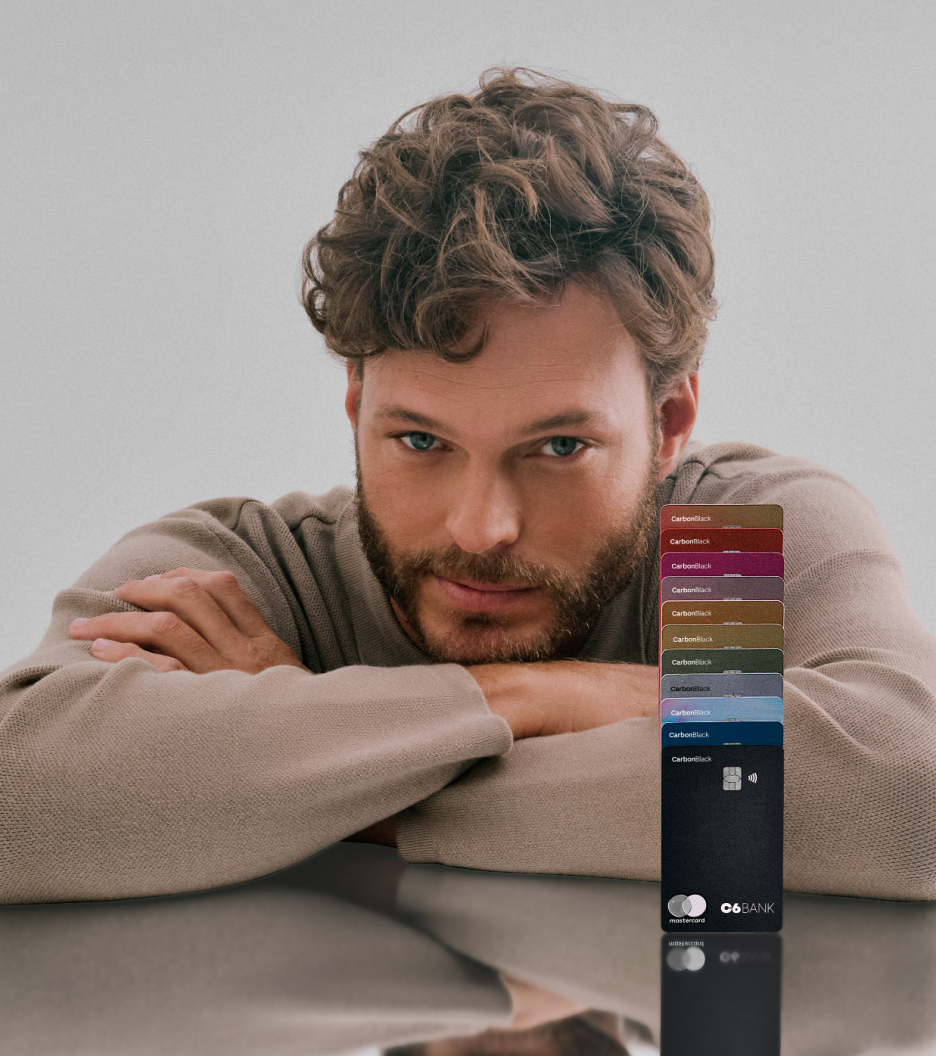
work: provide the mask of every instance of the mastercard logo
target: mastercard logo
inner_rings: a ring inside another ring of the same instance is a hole
[[[683,917],[698,918],[704,913],[707,907],[706,900],[699,894],[687,895],[679,894],[672,897],[667,904],[668,911],[672,917],[678,918]]]

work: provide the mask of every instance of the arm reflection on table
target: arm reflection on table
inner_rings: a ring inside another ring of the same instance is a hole
[[[437,942],[392,919],[320,892],[255,885],[202,896],[109,903],[3,907],[0,914],[0,1052],[68,1056],[164,1056],[168,1052],[238,1056],[316,1056],[471,1032],[510,1022],[510,996],[494,971],[451,952]]]
[[[659,885],[624,881],[479,872],[435,866],[403,866],[393,851],[347,844],[251,885],[203,895],[137,901],[0,907],[0,1051],[60,1056],[163,1056],[167,1052],[237,1056],[330,1056],[372,1047],[441,1056],[516,1054],[649,1056],[660,1050],[660,974]],[[936,905],[790,895],[783,935],[783,1056],[845,1056],[936,1053]]]
[[[660,973],[659,884],[478,872],[434,866],[410,866],[400,881],[398,900],[402,917],[453,948],[515,977],[621,1017],[622,1035],[632,1054],[652,1052],[660,1037]],[[896,902],[792,894],[785,896],[785,924],[783,932],[782,1015],[783,1052],[804,1056],[917,1053],[936,1052],[936,904]]]

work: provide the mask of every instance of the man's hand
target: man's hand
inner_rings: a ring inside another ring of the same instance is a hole
[[[474,665],[467,668],[484,692],[490,710],[506,719],[516,739],[588,730],[630,718],[657,715],[659,694],[659,672],[657,667],[646,665],[597,663],[569,660],[532,663]]]
[[[116,612],[73,622],[69,631],[74,639],[93,640],[92,653],[97,659],[115,663],[127,657],[139,657],[163,672],[182,670],[200,673],[222,670],[238,670],[253,674],[275,666],[287,665],[306,669],[294,652],[270,630],[231,572],[209,572],[180,568],[162,574],[126,583],[112,592],[117,598],[148,611],[140,612]]]
[[[507,720],[515,739],[589,730],[629,718],[657,716],[659,695],[659,669],[650,665],[594,663],[573,660],[536,663],[512,663],[473,665],[466,668],[480,685],[491,711]],[[396,817],[390,817],[351,836],[347,840],[396,846]]]

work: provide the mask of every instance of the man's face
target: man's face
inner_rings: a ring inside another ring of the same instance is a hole
[[[625,587],[644,555],[655,521],[655,489],[662,454],[669,450],[649,405],[645,370],[636,347],[608,301],[581,286],[569,283],[556,303],[540,307],[498,306],[480,314],[488,335],[484,351],[467,363],[451,364],[428,352],[392,350],[366,364],[363,383],[351,371],[347,407],[357,429],[359,526],[365,551],[407,632],[435,661],[467,663],[552,658],[573,653],[591,628],[601,606]]]

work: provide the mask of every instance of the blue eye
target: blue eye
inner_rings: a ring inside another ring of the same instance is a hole
[[[575,453],[580,445],[580,441],[573,437],[560,436],[551,438],[548,442],[546,446],[550,453],[556,456],[563,457],[567,457]]]
[[[401,437],[405,444],[412,449],[418,451],[427,451],[432,449],[436,442],[436,437],[432,434],[424,432],[411,432]]]

